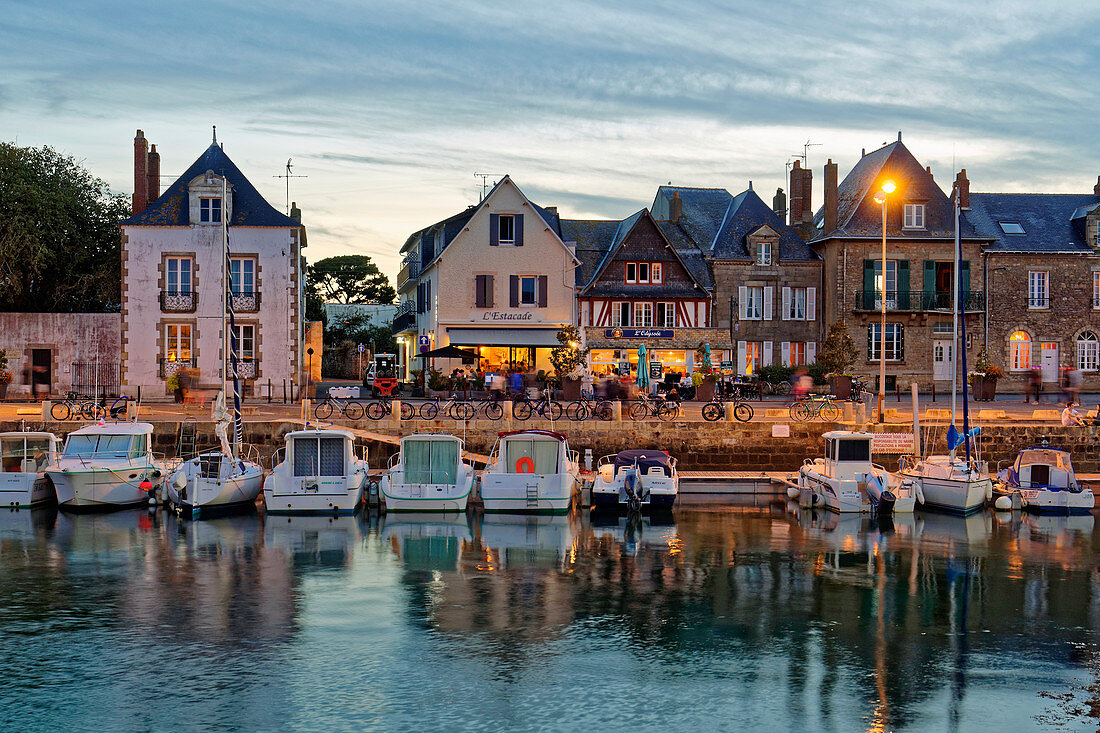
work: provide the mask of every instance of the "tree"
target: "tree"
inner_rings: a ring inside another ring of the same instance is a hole
[[[326,376],[345,378],[354,378],[358,359],[357,344],[364,344],[375,353],[397,353],[397,343],[393,336],[389,324],[372,325],[369,317],[357,315],[341,319],[335,319],[326,326],[324,333],[324,352],[323,371]]]
[[[822,365],[827,373],[838,374],[846,374],[858,358],[858,352],[854,341],[850,335],[844,320],[840,319],[831,325],[821,349],[817,356],[817,362]]]
[[[345,255],[321,259],[309,267],[307,273],[307,288],[324,301],[346,304],[355,303],[377,303],[390,304],[396,300],[396,292],[389,279],[367,255]]]
[[[120,236],[117,224],[131,213],[126,196],[112,193],[105,182],[93,176],[78,161],[47,146],[35,148],[0,142],[0,198],[4,203],[4,213],[0,220],[0,311],[79,312],[116,311],[120,308]]]
[[[573,325],[566,325],[559,330],[556,337],[560,345],[551,351],[550,360],[554,366],[556,375],[559,379],[571,376],[580,376],[576,372],[584,365],[589,349],[579,349],[580,334],[577,327]]]

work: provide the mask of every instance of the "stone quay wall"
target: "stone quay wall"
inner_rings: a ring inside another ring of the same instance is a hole
[[[796,471],[805,459],[823,454],[823,432],[833,429],[853,429],[852,424],[806,423],[789,425],[790,437],[772,437],[774,422],[726,423],[640,421],[636,422],[556,422],[552,427],[548,421],[509,422],[471,421],[465,431],[452,420],[414,421],[398,424],[394,421],[366,422],[352,427],[380,436],[398,437],[418,432],[444,432],[463,437],[468,451],[488,455],[499,431],[522,428],[556,430],[567,434],[571,448],[583,455],[591,447],[594,461],[623,449],[644,448],[666,450],[676,457],[681,470],[708,471]],[[1042,444],[1043,440],[1072,452],[1075,469],[1080,473],[1100,473],[1100,429],[1017,424],[982,425],[981,457],[996,469],[998,462],[1012,462],[1020,449]],[[270,467],[271,456],[284,445],[285,433],[302,428],[300,423],[274,421],[245,423],[244,442],[256,446],[264,467]],[[357,437],[356,443],[364,447],[371,469],[385,468],[398,447],[384,439],[371,439],[369,435]],[[159,422],[155,424],[154,451],[167,457],[175,457],[179,422]],[[28,422],[26,429],[44,429],[62,435],[81,426],[76,423]],[[199,422],[197,444],[200,450],[217,445],[211,422]],[[869,432],[906,433],[906,425],[864,425]],[[891,469],[897,468],[898,455],[876,454],[875,461]],[[936,452],[946,452],[945,429],[938,430]],[[0,423],[0,430],[20,430],[18,423]]]

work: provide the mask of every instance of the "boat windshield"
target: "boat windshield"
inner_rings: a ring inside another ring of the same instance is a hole
[[[865,439],[857,440],[837,440],[837,461],[870,461],[870,441]]]
[[[294,476],[345,476],[345,456],[344,437],[328,437],[298,437],[293,440],[293,462]]]
[[[558,441],[544,440],[509,439],[506,444],[505,471],[509,473],[530,473],[542,475],[558,474],[559,445]]]
[[[1035,449],[1021,452],[1019,456],[1019,467],[1037,464],[1048,465],[1066,471],[1071,470],[1070,465],[1069,455],[1062,451],[1043,449]]]
[[[50,447],[48,437],[9,437],[0,439],[0,466],[3,472],[37,472],[43,470],[48,463]]]
[[[64,457],[133,458],[139,457],[146,452],[146,435],[117,434],[86,434],[84,435],[71,435],[66,444],[64,452]]]
[[[452,485],[457,482],[458,443],[453,441],[427,440],[406,440],[401,449],[406,483]]]

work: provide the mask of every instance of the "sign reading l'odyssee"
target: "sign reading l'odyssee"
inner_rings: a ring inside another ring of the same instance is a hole
[[[673,338],[675,332],[671,329],[645,329],[623,328],[605,329],[605,337],[613,339],[626,338]]]

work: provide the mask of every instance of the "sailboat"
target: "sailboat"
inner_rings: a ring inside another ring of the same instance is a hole
[[[918,456],[903,456],[899,475],[910,479],[919,487],[924,507],[965,514],[978,510],[991,500],[993,484],[987,464],[972,457],[970,441],[979,431],[969,429],[968,397],[965,377],[966,361],[965,340],[965,315],[962,319],[962,337],[960,341],[960,308],[965,306],[960,300],[960,263],[961,259],[959,191],[957,185],[954,190],[953,336],[951,424],[947,436],[949,451],[948,455],[931,455],[920,457],[919,435],[914,436]],[[958,369],[960,350],[963,367],[963,432],[959,433],[955,427],[958,390]],[[965,444],[965,459],[956,456],[957,448]]]
[[[238,375],[238,348],[232,299],[233,292],[228,233],[229,215],[226,180],[222,179],[224,210],[222,218],[225,293],[223,299],[223,354],[228,355],[232,374],[232,413],[226,406],[226,388],[229,381],[223,364],[222,390],[214,401],[212,416],[220,443],[220,450],[209,451],[184,461],[174,470],[165,486],[165,490],[171,503],[194,519],[253,509],[263,485],[264,471],[258,463],[240,457],[243,432],[240,403],[241,391]],[[228,427],[232,419],[233,439],[228,438]]]

